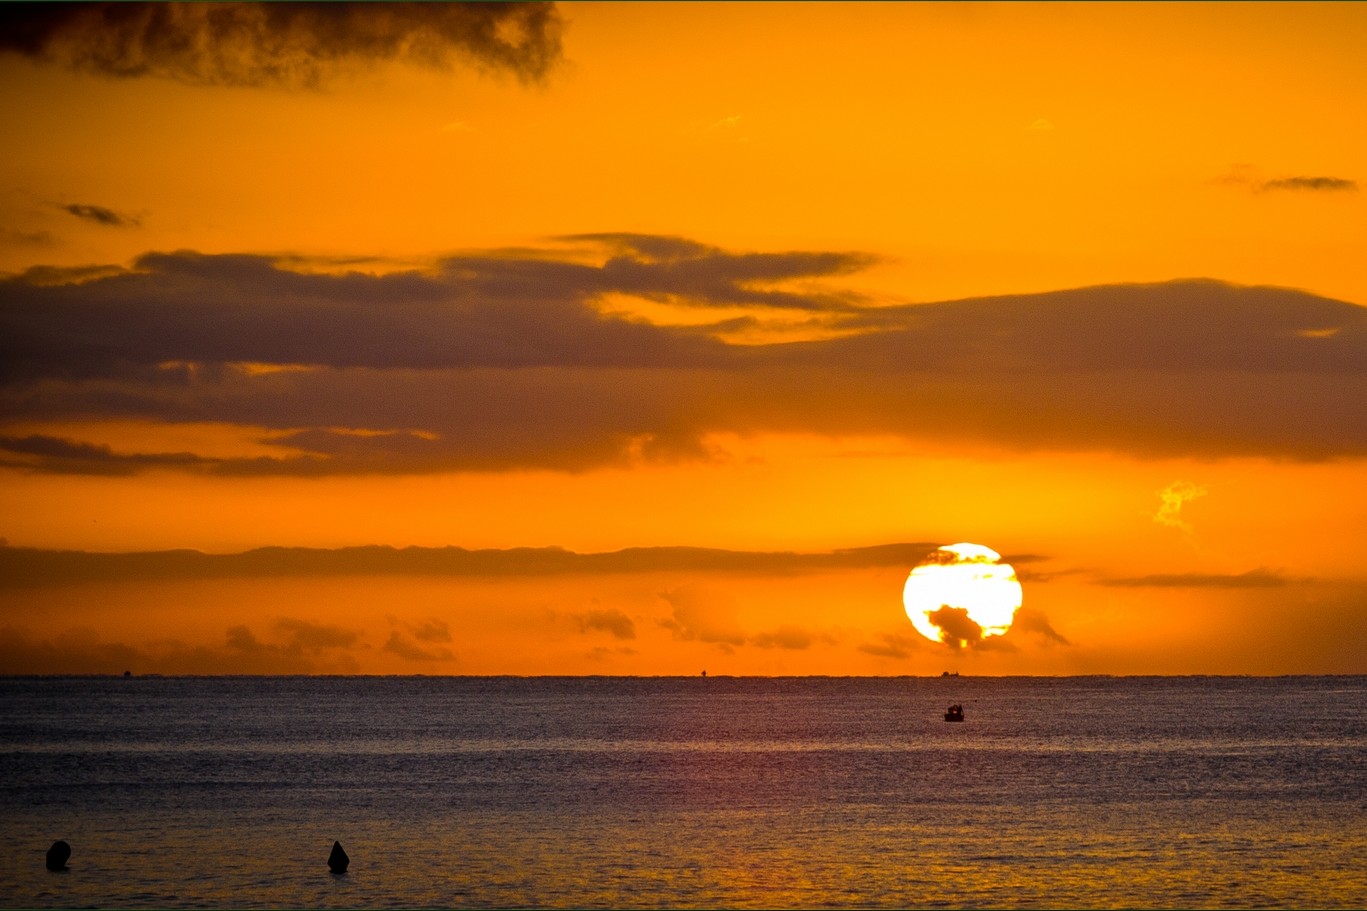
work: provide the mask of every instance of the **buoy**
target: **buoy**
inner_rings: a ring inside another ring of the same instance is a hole
[[[64,840],[57,840],[48,850],[46,856],[46,868],[51,871],[61,871],[66,869],[66,864],[71,855],[71,846]]]
[[[328,865],[332,873],[337,874],[346,873],[350,859],[338,841],[335,841],[328,859]]]

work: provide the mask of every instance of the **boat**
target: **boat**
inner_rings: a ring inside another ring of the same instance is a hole
[[[964,714],[962,705],[955,704],[948,707],[944,714],[944,720],[947,722],[960,722],[964,721]]]

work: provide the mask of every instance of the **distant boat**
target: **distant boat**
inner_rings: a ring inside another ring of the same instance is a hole
[[[952,672],[948,671],[942,671],[941,677],[959,677],[959,672],[957,671]]]
[[[944,720],[947,722],[960,722],[964,721],[964,713],[962,705],[950,705],[944,714]]]

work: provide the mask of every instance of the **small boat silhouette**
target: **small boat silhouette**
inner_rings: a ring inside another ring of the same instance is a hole
[[[964,721],[964,714],[962,705],[955,704],[948,707],[944,714],[944,720],[947,722],[960,722]]]

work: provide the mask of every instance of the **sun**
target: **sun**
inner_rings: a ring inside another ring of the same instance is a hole
[[[984,546],[970,543],[958,543],[941,547],[912,569],[904,587],[904,608],[914,627],[928,639],[961,648],[1006,633],[1023,601],[1022,589],[1012,565],[1002,562],[998,553]]]

